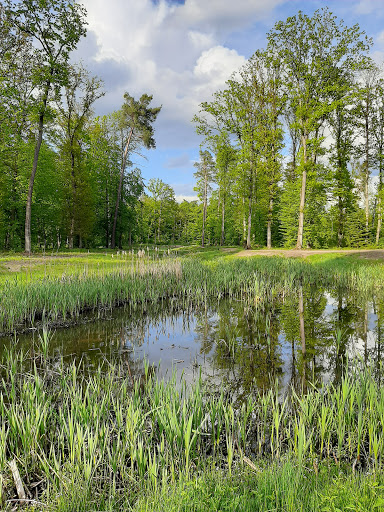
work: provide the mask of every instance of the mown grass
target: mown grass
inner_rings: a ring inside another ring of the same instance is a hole
[[[45,332],[40,339],[40,345],[28,354],[11,350],[6,352],[1,362],[2,379],[0,385],[0,501],[3,511],[12,507],[17,499],[9,462],[15,459],[31,505],[37,510],[85,511],[94,510],[187,510],[222,510],[381,510],[383,506],[384,391],[368,369],[346,371],[339,387],[312,388],[303,396],[292,391],[280,397],[277,387],[264,394],[256,393],[237,407],[225,394],[212,394],[199,381],[192,387],[157,380],[146,366],[141,379],[136,380],[130,375],[129,360],[100,363],[91,375],[74,363],[65,366],[62,360],[48,358],[49,335]],[[350,482],[361,485],[355,489]]]
[[[124,303],[141,304],[169,299],[175,299],[200,304],[209,299],[220,299],[225,296],[243,300],[261,302],[283,297],[303,285],[320,285],[325,287],[349,289],[367,294],[383,290],[384,284],[384,272],[383,263],[362,261],[350,257],[330,254],[309,261],[279,257],[260,257],[241,259],[231,254],[224,256],[218,250],[209,250],[201,253],[176,257],[171,253],[154,251],[149,255],[139,257],[135,254],[96,254],[51,261],[45,265],[38,264],[12,274],[8,273],[0,278],[0,332],[10,332],[28,326],[33,326],[42,319],[49,323],[57,323],[76,320],[84,309],[106,309]]]

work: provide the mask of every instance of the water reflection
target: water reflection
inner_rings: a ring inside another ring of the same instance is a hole
[[[66,360],[82,360],[90,372],[99,361],[123,358],[134,378],[144,373],[144,358],[153,366],[159,377],[167,377],[174,371],[179,374],[183,373],[186,381],[192,381],[200,375],[214,389],[225,388],[240,397],[258,389],[266,390],[277,382],[282,389],[289,385],[305,391],[309,383],[338,382],[348,359],[358,356],[378,369],[382,359],[383,316],[384,300],[378,297],[366,298],[341,291],[301,286],[296,293],[266,304],[255,301],[252,305],[238,301],[220,300],[195,309],[175,301],[133,309],[127,307],[110,312],[107,318],[99,319],[92,317],[84,318],[81,324],[70,328],[56,330],[50,347],[51,355],[63,355]],[[35,330],[29,335],[20,335],[18,344],[30,352],[38,339]],[[1,340],[3,346],[15,343],[14,338]]]

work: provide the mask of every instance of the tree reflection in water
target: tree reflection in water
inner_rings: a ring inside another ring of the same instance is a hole
[[[126,359],[133,376],[143,374],[143,359],[154,365],[159,376],[170,376],[173,366],[184,372],[190,381],[201,375],[213,389],[224,390],[241,399],[256,390],[267,390],[277,382],[282,390],[291,386],[298,392],[306,391],[309,382],[319,386],[324,382],[338,383],[348,362],[358,353],[364,362],[378,369],[382,360],[382,343],[384,297],[366,297],[337,289],[329,290],[302,285],[293,293],[265,302],[257,300],[245,302],[225,299],[209,302],[197,308],[187,301],[165,301],[154,306],[143,305],[133,309],[128,307],[107,312],[103,319],[96,317],[83,318],[81,324],[75,327],[57,330],[51,342],[50,350],[52,354],[63,355],[65,360],[81,359],[90,372],[100,358],[107,360],[117,357]],[[36,341],[36,333],[19,336],[19,345],[29,352]],[[14,337],[8,340],[4,339],[2,345],[14,344]]]

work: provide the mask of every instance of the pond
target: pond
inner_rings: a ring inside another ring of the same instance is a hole
[[[200,377],[214,389],[224,388],[241,396],[256,389],[263,390],[275,385],[276,380],[281,390],[290,385],[302,390],[309,382],[338,382],[347,361],[358,357],[375,368],[379,368],[382,358],[381,342],[383,335],[384,302],[376,297],[364,297],[336,290],[331,291],[312,287],[304,287],[283,298],[267,304],[253,303],[224,299],[209,302],[205,306],[193,307],[174,301],[163,302],[156,305],[142,305],[135,308],[127,306],[103,313],[83,316],[77,326],[55,329],[49,347],[50,355],[63,356],[65,361],[81,360],[89,372],[103,359],[108,361],[119,357],[125,361],[133,378],[139,378],[144,372],[144,360],[151,365],[159,378],[169,378],[174,372],[190,383]],[[38,345],[38,330],[32,330],[28,333],[17,335],[17,345],[27,351]],[[2,338],[2,348],[15,343],[15,337]]]

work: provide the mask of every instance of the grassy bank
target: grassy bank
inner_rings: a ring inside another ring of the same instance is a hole
[[[142,304],[169,299],[185,300],[191,303],[203,303],[207,298],[218,299],[224,296],[253,301],[266,301],[286,294],[302,285],[320,285],[325,287],[351,289],[364,293],[383,290],[384,286],[384,272],[383,263],[362,261],[350,256],[329,255],[315,256],[309,260],[261,257],[241,259],[233,255],[224,256],[217,250],[178,257],[169,256],[165,253],[139,257],[133,254],[86,255],[48,263],[51,267],[40,264],[32,265],[25,272],[22,265],[18,271],[4,271],[0,281],[0,332],[9,332],[31,326],[44,319],[46,323],[58,323],[76,320],[82,311],[110,308],[123,303]]]
[[[251,396],[237,407],[228,396],[211,394],[198,382],[191,390],[185,385],[155,381],[147,367],[139,380],[133,380],[127,360],[101,364],[90,375],[74,363],[69,365],[46,357],[48,338],[43,336],[39,349],[34,348],[34,356],[12,351],[6,353],[1,363],[3,378],[0,385],[0,449],[1,507],[10,509],[17,497],[9,463],[15,458],[29,500],[36,510],[86,511],[95,510],[202,510],[202,499],[207,510],[349,510],[380,510],[383,479],[384,415],[384,391],[367,369],[346,374],[340,387],[311,388],[305,396],[299,396],[293,391],[279,398],[277,390]],[[352,487],[349,480],[361,485],[359,489]]]

